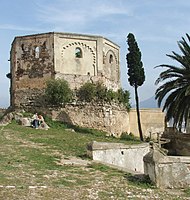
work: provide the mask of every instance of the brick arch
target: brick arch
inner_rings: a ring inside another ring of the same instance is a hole
[[[113,50],[108,50],[106,54],[106,57],[107,59],[107,55],[111,52],[114,57],[116,61],[116,64],[118,64],[118,59],[116,55]]]
[[[62,50],[63,49],[61,53],[63,58],[63,51],[67,49],[72,46],[81,47],[88,49],[91,53],[93,57],[93,67],[96,63],[96,57],[95,53],[92,48],[88,45],[82,42],[74,42],[70,43],[64,46],[63,46]]]
[[[108,50],[105,56],[106,62],[104,64],[105,68],[104,66],[104,73],[106,74],[107,78],[111,80],[111,81],[115,81],[115,82],[119,81],[119,63],[117,55],[115,54],[113,50],[109,49],[111,50]],[[111,55],[109,54],[113,55],[114,62],[113,64],[109,63],[109,59],[108,55]]]

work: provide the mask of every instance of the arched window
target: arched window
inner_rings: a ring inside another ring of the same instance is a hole
[[[75,57],[78,58],[82,58],[82,52],[81,48],[77,47],[75,50]]]
[[[37,45],[37,47],[35,47],[35,58],[39,58],[40,49]]]
[[[113,56],[114,55],[110,54],[109,61],[109,63],[112,63],[113,61]]]

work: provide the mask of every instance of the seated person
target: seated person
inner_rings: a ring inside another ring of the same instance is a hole
[[[33,119],[32,124],[33,127],[37,129],[39,127],[40,123],[38,116],[38,115],[39,114],[35,113],[32,118]]]

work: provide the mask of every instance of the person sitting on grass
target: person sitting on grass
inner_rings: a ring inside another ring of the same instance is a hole
[[[32,118],[33,119],[32,123],[32,127],[34,127],[35,129],[39,129],[38,128],[40,124],[39,117],[38,119],[38,115],[39,114],[35,113]]]

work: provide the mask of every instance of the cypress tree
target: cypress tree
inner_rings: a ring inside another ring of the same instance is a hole
[[[144,83],[145,79],[145,75],[142,61],[141,60],[141,54],[140,50],[133,34],[131,33],[129,33],[127,37],[127,42],[129,47],[128,50],[129,52],[126,57],[128,70],[128,73],[127,73],[129,77],[128,79],[129,83],[135,90],[135,96],[136,106],[138,125],[139,133],[141,141],[143,141],[143,135],[141,126],[140,115],[139,106],[138,87],[140,86]]]

